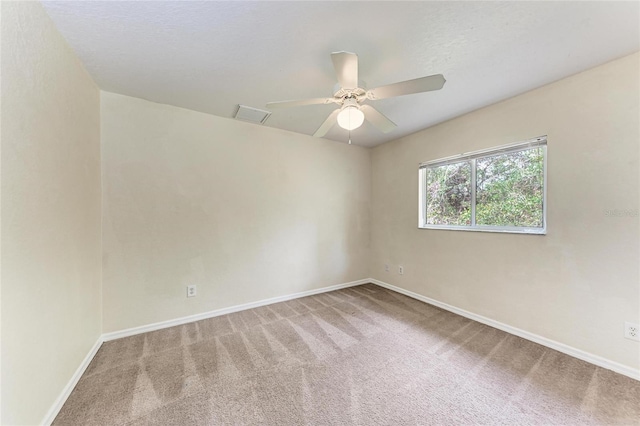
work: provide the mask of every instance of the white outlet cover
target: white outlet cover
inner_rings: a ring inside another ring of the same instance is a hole
[[[624,337],[633,340],[640,341],[640,325],[629,322],[625,322]]]
[[[195,297],[197,293],[196,289],[196,285],[188,285],[187,288],[187,297]]]
[[[398,268],[398,272],[401,276],[402,275],[404,274],[404,270],[403,266],[399,266]]]

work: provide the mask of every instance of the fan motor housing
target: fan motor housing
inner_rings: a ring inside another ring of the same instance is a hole
[[[339,86],[337,83],[334,87],[334,98],[342,100],[346,99],[350,97],[354,97],[358,99],[365,98],[366,96],[366,89],[364,88],[364,84],[361,84],[363,87],[359,87],[354,89],[346,89]]]
[[[350,107],[354,107],[358,108],[359,107],[359,103],[357,98],[353,97],[348,97],[343,100],[342,107],[341,109],[345,109]]]

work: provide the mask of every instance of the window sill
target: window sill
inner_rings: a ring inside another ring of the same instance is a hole
[[[448,230],[463,231],[480,232],[503,233],[517,234],[538,235],[546,235],[546,228],[519,228],[497,227],[481,227],[459,226],[428,225],[426,225],[417,227],[420,229],[437,230]]]

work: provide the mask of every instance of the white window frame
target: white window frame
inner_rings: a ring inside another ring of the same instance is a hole
[[[419,164],[419,197],[418,228],[423,229],[452,230],[525,234],[546,235],[547,231],[547,135],[529,140],[487,149],[465,153],[453,156],[425,162]],[[476,159],[507,153],[515,152],[536,147],[541,148],[543,153],[543,196],[542,227],[521,227],[477,225],[475,221],[476,187]],[[428,168],[436,167],[470,160],[471,166],[471,225],[437,225],[427,224],[426,209],[427,186],[426,177]]]

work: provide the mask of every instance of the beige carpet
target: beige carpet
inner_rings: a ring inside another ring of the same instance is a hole
[[[427,425],[480,424],[529,425],[640,424],[640,382],[612,372],[385,289],[369,284],[245,311],[105,343],[100,350],[57,417],[54,425],[223,425],[230,424],[301,425]]]

